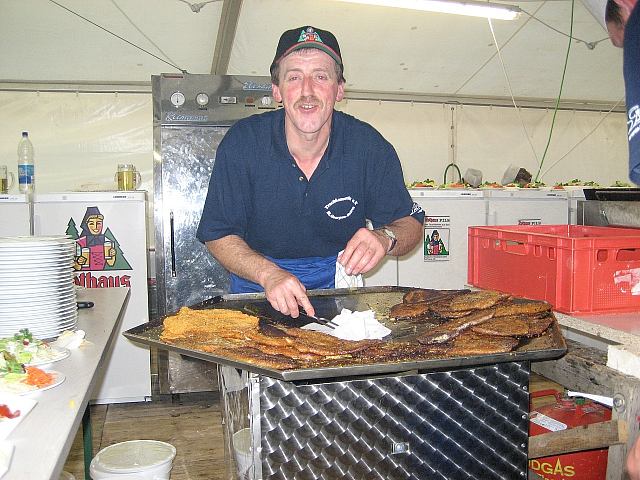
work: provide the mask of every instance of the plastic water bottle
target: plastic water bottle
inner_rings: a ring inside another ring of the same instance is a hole
[[[19,143],[17,151],[18,155],[18,165],[19,191],[22,193],[33,193],[34,187],[34,150],[33,145],[28,137],[28,131],[22,131],[22,138]]]

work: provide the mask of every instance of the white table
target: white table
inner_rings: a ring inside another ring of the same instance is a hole
[[[88,343],[72,351],[71,356],[44,368],[62,372],[67,377],[62,384],[49,390],[30,394],[38,403],[34,408],[9,436],[7,440],[15,445],[15,448],[9,470],[1,480],[58,480],[74,439],[114,341],[114,335],[122,319],[129,296],[129,288],[109,288],[78,290],[78,301],[91,301],[95,303],[93,308],[79,310],[78,329],[85,330]]]

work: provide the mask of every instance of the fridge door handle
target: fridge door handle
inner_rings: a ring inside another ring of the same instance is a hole
[[[489,211],[488,225],[497,225],[497,210],[494,209]]]
[[[171,277],[177,277],[176,267],[175,244],[174,216],[173,211],[170,211],[170,245],[171,267]]]

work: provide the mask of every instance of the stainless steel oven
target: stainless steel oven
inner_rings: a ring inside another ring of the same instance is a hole
[[[175,312],[182,306],[195,304],[228,291],[229,284],[228,273],[215,260],[195,236],[207,191],[208,185],[218,146],[229,128],[238,120],[257,113],[278,108],[271,95],[270,77],[223,76],[184,74],[164,74],[152,77],[154,159],[153,165],[156,287],[156,319]],[[196,359],[188,359],[177,354],[160,351],[157,356],[159,393],[181,393],[216,389],[217,381],[216,365]]]

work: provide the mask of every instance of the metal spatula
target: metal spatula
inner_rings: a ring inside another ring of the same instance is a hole
[[[312,316],[307,314],[302,307],[299,307],[299,318],[309,319],[312,323],[316,323],[327,327],[333,329],[339,326],[337,324],[331,320],[325,318]]]

